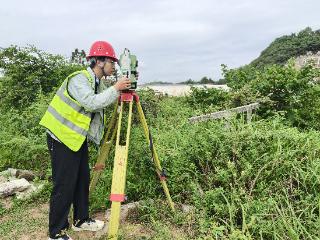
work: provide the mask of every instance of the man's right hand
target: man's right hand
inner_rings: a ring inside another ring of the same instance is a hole
[[[126,77],[121,77],[121,79],[117,81],[114,85],[115,89],[118,91],[129,89],[131,85],[131,81]]]

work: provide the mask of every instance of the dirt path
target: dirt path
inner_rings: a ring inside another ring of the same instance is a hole
[[[47,230],[48,232],[48,204],[46,203],[36,206],[31,206],[25,209],[20,209],[4,216],[0,217],[0,239],[25,240],[41,240],[48,239]],[[149,239],[153,231],[140,224],[125,223],[121,225],[120,233],[124,239]],[[107,224],[104,229],[100,231],[95,233],[91,232],[74,232],[71,230],[68,231],[69,235],[75,240],[102,239],[106,236],[107,230]],[[105,212],[99,212],[93,215],[94,218],[105,221]]]

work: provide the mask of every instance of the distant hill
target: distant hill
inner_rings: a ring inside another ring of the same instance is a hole
[[[317,53],[320,49],[320,30],[313,31],[310,27],[308,27],[298,33],[294,33],[290,35],[286,35],[278,38],[273,41],[266,49],[262,51],[259,57],[251,62],[250,65],[256,67],[263,67],[267,65],[274,64],[285,64],[290,58],[295,57],[306,54],[308,52]]]
[[[175,83],[169,82],[157,81],[153,81],[151,82],[140,84],[138,85],[142,87],[144,86],[157,85],[171,85]]]
[[[217,81],[214,80],[205,76],[206,77],[202,77],[200,81],[196,81],[191,79],[187,79],[189,80],[182,82],[177,83],[180,84],[184,84],[193,85],[202,84],[217,85],[221,85],[226,84],[225,80],[224,79],[220,79]]]
[[[202,77],[201,80],[197,81],[190,79],[189,79],[186,81],[175,83],[171,82],[155,81],[142,84],[139,85],[142,86],[160,85],[173,85],[180,84],[185,85],[183,84],[192,85],[206,84],[213,85],[221,85],[226,84],[225,80],[223,79],[219,79],[218,81],[214,81],[214,80],[205,76],[206,77]]]

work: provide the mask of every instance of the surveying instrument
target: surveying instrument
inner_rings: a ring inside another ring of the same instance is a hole
[[[94,167],[93,177],[90,184],[90,195],[91,195],[103,170],[114,140],[116,137],[115,148],[115,153],[113,171],[111,190],[110,198],[111,204],[111,213],[108,230],[108,239],[116,240],[118,236],[118,232],[120,217],[121,203],[125,201],[125,193],[126,173],[129,145],[132,117],[133,103],[136,103],[138,115],[143,128],[147,143],[151,151],[152,160],[157,174],[171,209],[174,210],[174,204],[172,200],[167,186],[165,170],[161,167],[159,159],[153,143],[152,136],[149,130],[141,104],[138,95],[135,90],[137,87],[137,70],[138,62],[136,56],[131,54],[129,50],[125,49],[123,54],[121,54],[119,63],[121,74],[131,80],[131,85],[129,89],[121,92],[118,100],[114,108],[112,116],[107,128],[100,150],[97,161]],[[126,134],[125,140],[121,135],[122,121],[125,105],[128,105],[128,110]]]

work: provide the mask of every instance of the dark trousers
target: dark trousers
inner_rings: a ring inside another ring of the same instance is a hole
[[[80,220],[87,219],[89,216],[89,190],[90,174],[88,162],[88,150],[87,141],[84,142],[79,151],[75,152],[71,150],[62,143],[55,140],[48,134],[47,138],[47,142],[51,158],[53,188],[50,199],[49,220],[49,229],[50,237],[54,237],[62,231],[69,227],[68,216],[70,210],[71,204],[73,204],[74,212],[73,216],[74,222]]]

